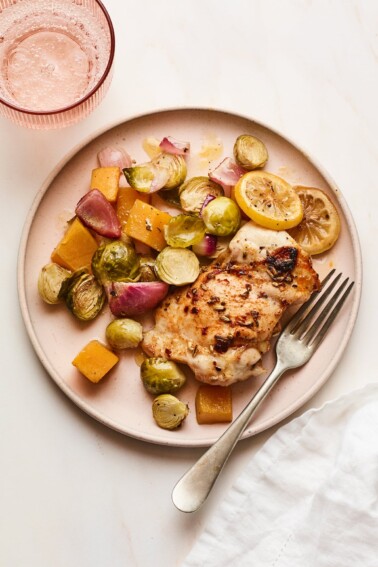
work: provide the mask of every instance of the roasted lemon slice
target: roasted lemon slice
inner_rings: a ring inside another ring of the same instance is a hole
[[[319,254],[331,248],[338,238],[341,226],[338,213],[334,205],[328,196],[321,190],[316,188],[297,186],[295,189],[302,203],[304,214],[302,221],[294,228],[289,231],[290,234],[298,243],[305,250],[311,255]]]
[[[242,176],[235,186],[235,199],[240,207],[246,215],[258,224],[264,227],[275,230],[285,230],[293,227],[299,224],[303,216],[303,210],[301,202],[297,192],[283,179],[273,174],[263,171],[251,171]]]

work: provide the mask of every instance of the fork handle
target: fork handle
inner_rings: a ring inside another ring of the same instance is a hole
[[[262,402],[288,367],[277,361],[276,365],[271,373],[241,413],[231,424],[222,435],[184,475],[178,482],[174,488],[172,494],[172,499],[175,506],[180,510],[184,512],[194,512],[204,503],[210,492],[216,480],[250,420]]]

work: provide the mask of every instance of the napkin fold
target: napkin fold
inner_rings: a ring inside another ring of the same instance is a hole
[[[187,557],[182,567],[333,567],[378,567],[378,383],[373,383],[325,404],[321,409],[309,411],[278,430],[252,459],[225,498]]]

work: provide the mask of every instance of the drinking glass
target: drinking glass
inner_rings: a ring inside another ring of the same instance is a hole
[[[24,126],[37,129],[57,128],[72,124],[88,115],[101,101],[111,82],[115,45],[114,30],[110,17],[100,0],[0,0],[0,112],[18,124]]]

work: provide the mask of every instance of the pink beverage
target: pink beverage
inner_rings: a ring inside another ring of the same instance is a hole
[[[105,85],[101,82],[109,75],[114,52],[114,36],[109,17],[100,3],[92,0],[29,0],[0,0],[0,60],[1,64],[0,83],[0,98],[3,103],[3,113],[25,125],[33,127],[46,127],[66,125],[75,121],[89,113],[98,102],[101,93],[96,90],[100,85],[104,91]]]

